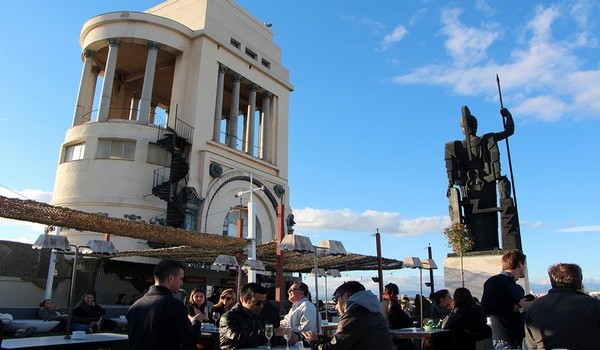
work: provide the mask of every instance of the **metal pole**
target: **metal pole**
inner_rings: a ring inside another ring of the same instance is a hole
[[[434,292],[434,282],[433,273],[433,269],[429,269],[430,281],[430,288],[432,295]],[[429,243],[428,248],[428,257],[431,261],[432,259],[432,249]]]
[[[276,283],[276,300],[278,304],[279,313],[281,314],[282,305],[285,298],[285,282],[283,278],[283,251],[278,249],[278,244],[283,240],[284,234],[284,198],[282,195],[281,200],[278,206],[278,229],[276,253],[276,274],[275,279]]]
[[[423,328],[423,298],[422,279],[422,268],[419,268],[420,274],[420,327]]]
[[[75,254],[73,262],[72,275],[70,287],[70,295],[68,303],[68,318],[65,339],[71,339],[71,330],[73,311],[72,305],[74,297],[74,288],[75,284],[77,267],[78,259],[79,247],[73,245],[69,245],[75,248]]]
[[[321,325],[319,321],[319,308],[318,287],[318,266],[317,251],[318,247],[314,246],[314,256],[315,288],[315,296],[316,314],[317,334],[321,334]]]
[[[382,301],[384,289],[383,283],[382,262],[381,249],[380,234],[377,229],[375,234],[376,240],[377,255],[378,275],[379,295],[380,301]]]
[[[328,315],[327,294],[328,296],[327,287],[327,274],[326,272],[324,276],[325,278],[325,303],[324,301],[325,309],[325,318],[328,322]]]

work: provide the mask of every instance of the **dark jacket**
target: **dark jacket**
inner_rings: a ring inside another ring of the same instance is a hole
[[[583,350],[600,349],[600,301],[586,294],[573,289],[563,288],[552,288],[547,295],[534,300],[527,312],[525,329],[527,345],[532,349],[542,349],[565,348],[573,350]]]
[[[195,349],[201,338],[201,323],[197,322],[192,326],[187,316],[187,310],[180,300],[175,299],[168,288],[161,286],[153,285],[145,295],[133,304],[127,312],[129,345],[131,350],[178,350],[184,348]]]
[[[221,349],[234,349],[254,347],[266,344],[267,340],[264,330],[266,321],[264,316],[248,313],[240,303],[237,303],[231,310],[227,312],[221,317],[219,330],[220,332],[220,343]]]
[[[90,306],[84,302],[80,302],[73,311],[73,321],[77,323],[87,323],[99,321],[97,320],[104,315],[106,311],[102,307],[97,304]]]
[[[484,288],[481,303],[481,308],[484,314],[490,316],[492,324],[492,339],[497,340],[514,341],[518,343],[522,342],[524,335],[524,314],[514,311],[514,306],[517,305],[524,296],[524,291],[522,287],[516,283],[513,277],[504,273],[490,277],[484,284]]]
[[[389,309],[388,318],[390,329],[396,329],[403,328],[412,327],[413,321],[411,317],[409,316],[402,310],[402,306],[396,301],[389,301],[388,307]]]
[[[380,311],[380,303],[377,297],[369,291],[363,291],[354,294],[348,299],[344,313],[339,317],[338,324],[335,335],[330,341],[326,342],[313,341],[311,344],[311,349],[326,350],[363,349],[392,350],[392,338],[389,326],[387,321]]]
[[[487,320],[478,307],[460,307],[453,310],[445,320],[441,328],[450,330],[452,337],[451,347],[447,350],[475,350],[477,341],[491,337],[491,329],[487,324]]]

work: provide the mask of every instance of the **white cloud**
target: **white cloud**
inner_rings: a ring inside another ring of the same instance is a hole
[[[326,231],[365,232],[371,232],[375,226],[382,232],[403,236],[417,235],[434,232],[442,232],[444,227],[449,224],[449,218],[439,216],[408,219],[404,218],[398,213],[368,210],[363,212],[356,212],[349,209],[335,210],[306,208],[302,209],[294,209],[294,213],[297,229],[308,231]]]
[[[578,226],[565,228],[557,230],[557,232],[579,233],[582,232],[600,232],[600,225],[593,225],[591,226]]]
[[[344,17],[341,17],[349,21],[354,24],[362,27],[366,27],[370,28],[373,32],[378,32],[384,29],[385,25],[371,18],[367,17],[342,16]]]
[[[598,38],[592,36],[584,26],[590,24],[585,19],[586,13],[581,8],[589,8],[587,1],[576,2],[569,8],[554,6],[546,7],[538,6],[532,18],[523,25],[525,39],[519,43],[511,44],[509,57],[505,63],[499,63],[487,57],[487,50],[501,36],[506,34],[494,30],[499,25],[491,24],[485,28],[468,26],[460,21],[460,10],[453,9],[444,11],[442,17],[443,28],[441,32],[447,36],[445,46],[451,61],[445,64],[438,63],[425,65],[414,69],[410,72],[393,78],[394,82],[401,84],[425,84],[451,87],[456,94],[473,96],[482,95],[489,99],[497,98],[494,75],[498,73],[501,79],[505,105],[509,106],[516,115],[547,121],[555,121],[568,116],[575,118],[598,118],[600,114],[600,70],[595,66],[591,69],[583,69],[584,65],[589,63],[584,56],[578,56],[583,52],[591,53],[597,46]],[[553,37],[553,24],[559,20],[572,24],[572,31],[559,40]]]
[[[484,28],[476,28],[466,26],[459,21],[459,17],[462,12],[460,9],[455,8],[442,11],[442,22],[443,24],[442,33],[448,36],[445,45],[448,52],[454,60],[454,65],[463,66],[474,65],[487,57],[487,50],[494,41],[499,37],[500,33],[492,27],[488,29]]]
[[[0,218],[0,239],[22,242],[29,243],[33,243],[38,236],[43,232],[45,225],[24,221],[13,220],[2,218]],[[11,198],[28,199],[46,203],[50,202],[52,198],[52,193],[37,189],[14,190],[14,191],[4,187],[0,187],[0,196]]]
[[[381,50],[385,50],[389,48],[394,44],[401,41],[405,36],[408,32],[406,28],[404,26],[400,25],[399,25],[390,33],[386,35],[385,36],[382,43],[380,47]]]
[[[46,203],[50,202],[52,198],[52,192],[47,192],[42,190],[36,189],[12,190],[5,187],[0,187],[0,196],[3,196],[9,198],[28,199]]]

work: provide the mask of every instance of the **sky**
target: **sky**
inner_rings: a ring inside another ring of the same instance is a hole
[[[536,293],[550,288],[546,270],[552,264],[565,261],[580,264],[588,290],[600,290],[600,266],[597,261],[600,226],[598,211],[600,145],[594,141],[600,131],[600,22],[600,3],[594,0],[566,1],[489,1],[381,0],[374,2],[351,0],[237,0],[238,4],[264,23],[271,23],[275,42],[282,49],[282,63],[289,71],[294,90],[290,95],[289,156],[290,203],[296,220],[295,233],[309,236],[315,245],[323,239],[340,239],[351,253],[376,255],[374,232],[381,232],[382,256],[401,260],[408,256],[426,257],[429,244],[439,267],[450,251],[442,229],[448,224],[444,143],[463,138],[459,124],[461,106],[467,105],[479,121],[479,134],[502,130],[496,76],[500,77],[503,102],[515,118],[516,132],[509,140],[524,251],[527,255],[530,283]],[[142,11],[161,2],[156,0],[64,1],[21,0],[4,3],[4,15],[0,30],[5,39],[0,61],[0,163],[0,195],[50,202],[60,146],[72,119],[82,65],[78,37],[84,21],[100,13],[121,10]],[[0,238],[31,243],[42,231],[41,225],[0,219]],[[384,271],[384,280],[396,282],[402,292],[419,290],[418,275],[412,270]],[[377,272],[367,271],[328,279],[329,294],[342,280],[359,279],[376,291],[370,279]],[[503,175],[509,172],[505,143],[500,145]],[[442,269],[435,271],[436,286],[444,285]]]

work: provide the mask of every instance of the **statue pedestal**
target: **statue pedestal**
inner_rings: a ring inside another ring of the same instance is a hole
[[[463,257],[464,287],[470,290],[473,296],[480,300],[483,292],[483,285],[488,278],[501,272],[502,270],[502,255],[507,251],[499,250],[493,250],[489,251],[481,251],[465,253]],[[444,260],[444,272],[445,286],[452,293],[457,288],[462,287],[461,276],[461,259],[459,255],[449,254]],[[529,293],[529,283],[526,269],[525,278],[518,279],[517,283],[521,285],[525,290],[525,294]]]

